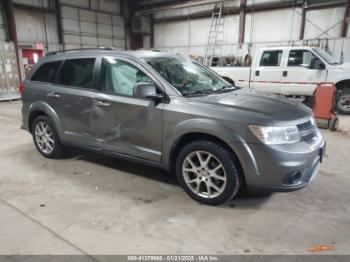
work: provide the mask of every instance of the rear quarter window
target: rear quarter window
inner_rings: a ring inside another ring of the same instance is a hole
[[[56,74],[62,61],[56,61],[54,62],[50,62],[44,63],[38,68],[34,74],[31,79],[31,81],[34,81],[48,83],[52,83],[54,80]]]

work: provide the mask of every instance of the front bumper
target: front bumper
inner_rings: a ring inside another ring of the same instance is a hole
[[[302,142],[286,145],[278,145],[270,146],[259,144],[241,144],[238,156],[240,158],[248,191],[268,191],[272,192],[293,191],[303,188],[308,185],[311,180],[313,180],[318,173],[325,153],[325,148],[326,144],[321,134],[318,134],[317,142],[310,144]],[[241,156],[246,160],[242,161]]]

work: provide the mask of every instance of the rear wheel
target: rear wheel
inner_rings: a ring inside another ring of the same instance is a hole
[[[350,113],[350,88],[345,88],[343,89],[338,91],[337,98],[337,109],[339,113],[349,115]]]
[[[52,122],[47,116],[42,115],[36,118],[33,123],[32,128],[32,134],[34,143],[36,147],[40,154],[47,158],[59,158],[63,153],[63,148],[60,142],[59,138]]]
[[[201,141],[195,141],[185,146],[181,151],[178,156],[176,164],[176,171],[179,182],[190,197],[202,203],[210,205],[217,205],[222,204],[232,199],[238,192],[242,183],[242,178],[238,171],[238,164],[233,154],[224,147],[213,142],[212,141]]]

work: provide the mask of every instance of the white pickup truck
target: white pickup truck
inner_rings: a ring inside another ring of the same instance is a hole
[[[258,50],[253,58],[251,67],[213,67],[211,68],[228,81],[238,86],[251,88],[260,91],[289,96],[302,96],[306,98],[312,96],[318,83],[323,82],[331,82],[335,84],[338,91],[337,92],[336,100],[338,112],[345,114],[350,114],[350,63],[339,64],[337,60],[324,51],[318,48],[303,46],[296,46],[292,47],[274,47],[262,48]]]

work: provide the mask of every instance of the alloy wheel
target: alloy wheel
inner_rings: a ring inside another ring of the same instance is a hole
[[[40,150],[46,154],[50,154],[54,149],[55,143],[52,130],[51,129],[47,123],[41,121],[36,124],[35,129],[35,139],[38,146]]]
[[[204,151],[194,151],[187,155],[185,159],[182,166],[182,174],[185,181],[188,187],[197,195],[204,198],[214,198],[218,196],[225,190],[226,184],[226,173],[223,165],[215,156],[208,152]]]

